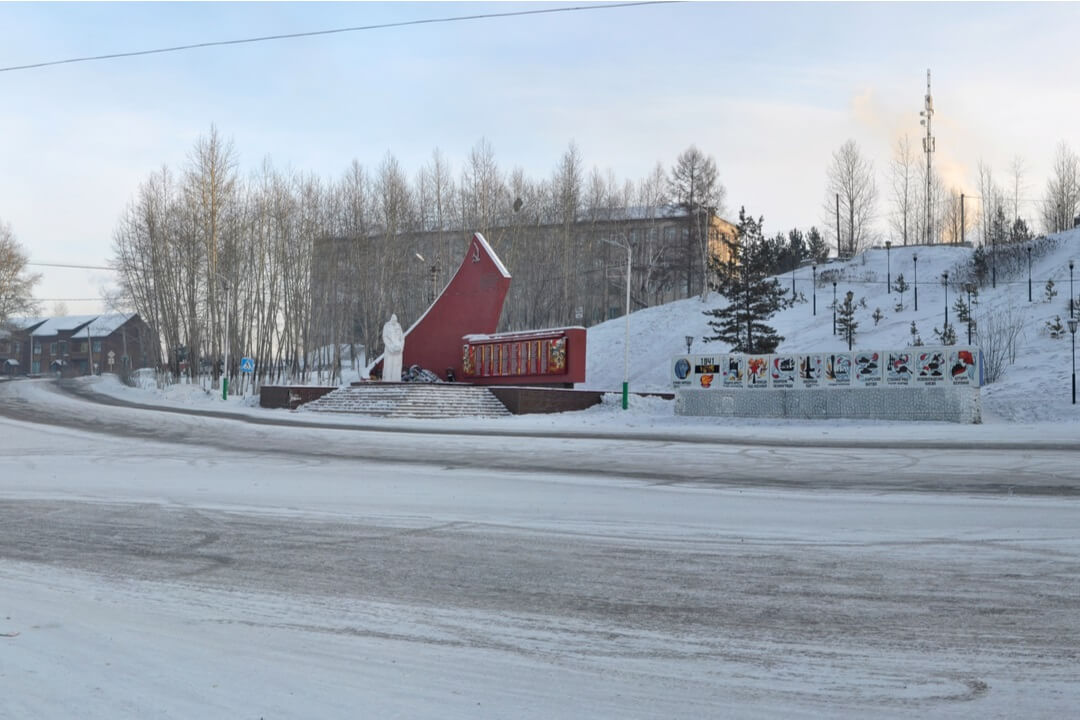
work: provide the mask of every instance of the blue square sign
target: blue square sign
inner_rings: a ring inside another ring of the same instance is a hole
[[[253,373],[254,369],[254,362],[253,358],[245,357],[241,358],[240,369],[242,373]]]

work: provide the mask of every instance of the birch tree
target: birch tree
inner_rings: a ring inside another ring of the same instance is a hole
[[[840,224],[837,241],[838,253],[842,256],[851,256],[870,245],[874,238],[872,226],[877,198],[877,189],[872,163],[862,155],[854,140],[848,140],[832,155],[832,162],[827,171],[827,195],[825,206],[827,217],[834,217],[836,198],[839,198]]]

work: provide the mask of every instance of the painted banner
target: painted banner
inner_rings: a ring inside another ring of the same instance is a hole
[[[807,354],[798,356],[799,360],[798,387],[807,388],[816,388],[821,387],[823,383],[825,356],[821,354]]]
[[[853,378],[855,386],[866,387],[876,387],[882,384],[883,370],[881,361],[882,353],[875,351],[863,351],[854,353],[853,366]]]
[[[947,371],[948,371],[945,348],[920,348],[915,354],[915,376],[918,384],[929,386],[947,384],[948,378]]]
[[[747,357],[747,363],[746,380],[748,388],[761,389],[769,388],[769,377],[770,355],[752,355]]]
[[[693,382],[691,375],[692,367],[690,358],[686,357],[676,357],[673,361],[672,369],[673,383],[674,388],[692,386]]]
[[[798,356],[794,355],[772,355],[769,370],[769,380],[772,388],[791,388],[795,387],[798,363]]]
[[[708,388],[717,386],[719,382],[722,365],[723,356],[698,356],[695,360],[693,371],[697,385],[703,388]]]
[[[745,387],[746,364],[746,356],[742,355],[726,355],[723,367],[722,385],[725,389],[730,388],[741,388]]]
[[[825,360],[824,372],[825,382],[825,386],[830,388],[839,387],[851,387],[851,379],[852,361],[850,353],[829,353],[824,356]]]
[[[971,348],[957,348],[949,350],[949,375],[952,384],[968,386],[981,384],[981,363],[977,363],[980,359],[978,352]]]
[[[887,352],[886,384],[890,386],[908,386],[912,384],[914,361],[912,351],[905,350],[903,351],[891,351]]]

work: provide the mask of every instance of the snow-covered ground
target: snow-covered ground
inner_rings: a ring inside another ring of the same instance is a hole
[[[673,402],[647,397],[632,397],[629,410],[623,412],[616,392],[622,385],[626,322],[621,317],[588,329],[587,378],[582,388],[612,391],[601,407],[557,416],[514,417],[496,423],[505,428],[571,428],[621,430],[678,428],[680,432],[736,437],[747,426],[755,427],[755,436],[823,437],[838,428],[858,426],[860,437],[933,442],[944,434],[955,439],[970,438],[972,442],[1073,441],[1080,418],[1080,405],[1071,405],[1071,344],[1069,336],[1053,340],[1046,331],[1045,321],[1068,317],[1069,260],[1080,259],[1080,229],[1037,243],[1032,264],[1033,302],[1028,303],[1026,266],[1008,276],[1001,268],[996,289],[982,288],[974,314],[975,320],[1010,313],[1023,321],[1015,359],[998,382],[982,387],[983,426],[975,430],[933,423],[892,423],[880,421],[791,421],[674,417]],[[828,272],[838,274],[837,296],[850,289],[867,304],[855,316],[859,323],[855,347],[889,349],[909,346],[912,320],[925,343],[933,344],[933,330],[943,326],[945,297],[940,275],[971,263],[972,249],[948,246],[872,249],[847,262],[832,262],[817,269],[819,277]],[[694,298],[634,312],[630,318],[630,390],[637,392],[672,392],[669,371],[671,357],[685,349],[685,337],[694,337],[693,352],[726,352],[727,346],[702,341],[712,332],[702,311],[717,306],[722,299],[712,294],[704,301]],[[796,289],[808,300],[778,314],[771,322],[785,339],[778,349],[804,352],[846,350],[846,342],[832,334],[832,284],[818,289],[816,316],[812,314],[811,267],[795,271]],[[179,384],[160,389],[152,381],[130,389],[109,376],[87,380],[97,391],[133,402],[279,416],[287,411],[259,409],[256,397],[231,397],[227,402],[207,386]],[[894,311],[899,294],[886,292],[886,273],[894,282],[901,273],[909,285],[915,281],[913,256],[918,254],[919,312],[914,311],[913,290],[904,293],[904,311]],[[953,307],[957,291],[949,289],[950,320],[962,340],[966,340],[966,325],[958,322]],[[1050,302],[1045,301],[1046,279],[1053,279],[1058,295]],[[292,412],[296,422],[326,420]],[[460,420],[462,426],[489,426],[491,422]],[[871,316],[878,307],[885,316],[876,326]],[[789,288],[791,274],[779,278]],[[370,418],[355,418],[352,423],[371,422]],[[340,416],[334,422],[351,422]]]
[[[480,718],[1069,717],[1080,703],[1080,514],[1076,408],[1069,403],[1069,342],[1042,334],[1043,320],[1067,314],[1068,262],[1080,242],[1074,231],[1033,262],[1036,302],[1027,304],[1026,272],[984,290],[976,314],[1015,311],[1029,329],[1002,381],[983,389],[985,424],[757,421],[675,417],[669,400],[634,396],[625,412],[614,393],[598,408],[560,415],[442,421],[394,420],[260,409],[255,401],[189,385],[129,388],[110,375],[79,384],[130,402],[200,414],[88,403],[43,381],[0,382],[0,718]],[[883,281],[886,251],[872,251],[842,266],[868,307],[860,312],[859,347],[904,347],[912,318],[927,341],[943,314],[943,289],[926,281],[970,257],[970,250],[919,247],[920,311],[893,312]],[[692,334],[698,351],[708,328],[701,311],[716,302],[693,299],[631,314],[632,390],[669,391],[668,362]],[[831,331],[831,287],[818,295],[818,316],[802,303],[775,318],[786,350],[841,350]],[[589,329],[588,387],[615,390],[622,381],[623,318]],[[910,250],[892,249],[892,273],[912,281]],[[1039,302],[1048,276],[1061,292],[1052,304]],[[879,305],[886,317],[876,329],[868,315]]]

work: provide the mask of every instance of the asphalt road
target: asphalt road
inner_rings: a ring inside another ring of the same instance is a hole
[[[825,716],[1056,716],[1080,703],[1080,507],[1075,500],[1075,454],[1059,451],[987,458],[987,451],[732,446],[650,440],[445,435],[437,438],[365,430],[255,425],[243,420],[133,409],[87,402],[42,384],[13,391],[14,382],[0,394],[0,565],[97,578],[102,588],[134,582],[175,589],[178,597],[269,596],[289,609],[289,632],[308,638],[334,635],[359,654],[376,638],[444,652],[480,667],[499,684],[500,668],[520,662],[583,676],[613,703],[584,714],[602,717],[697,717],[788,708]],[[219,614],[198,598],[169,608],[200,628]],[[318,644],[293,646],[282,661],[302,667]],[[74,691],[30,685],[41,704]],[[399,679],[407,690],[430,687],[423,678]],[[370,609],[343,622],[334,608]],[[184,657],[198,656],[200,638],[192,635]],[[241,621],[280,629],[282,623],[254,617]],[[394,608],[394,622],[386,622],[375,608]],[[316,716],[325,698],[306,698]]]

